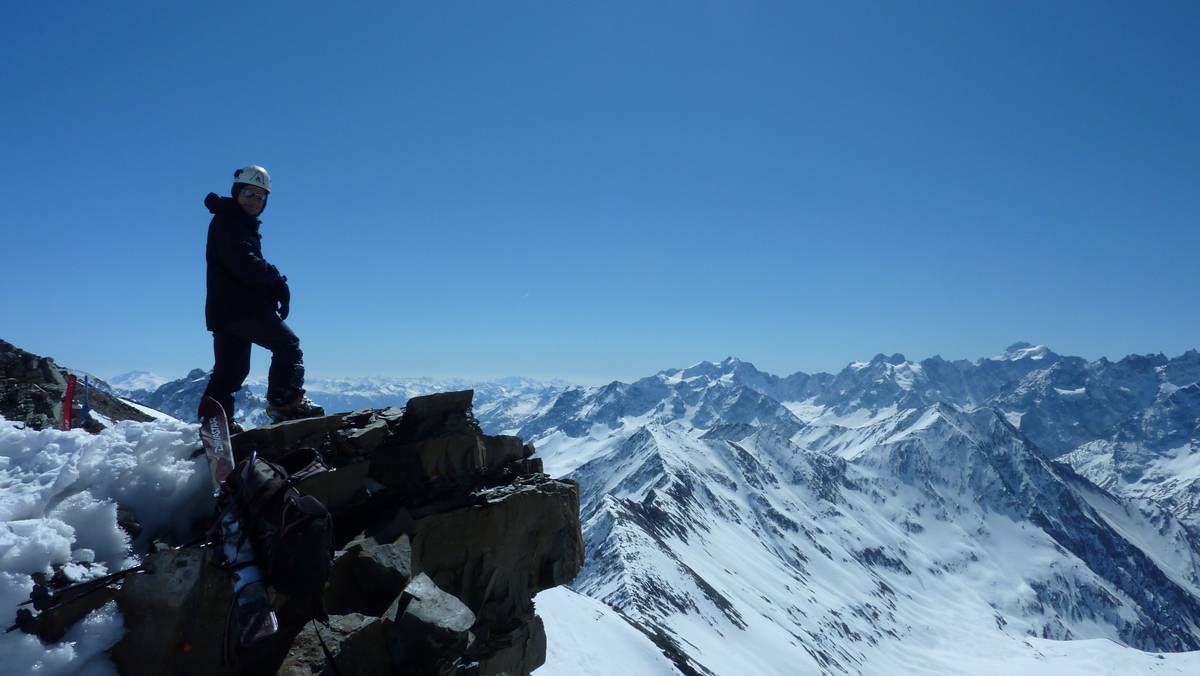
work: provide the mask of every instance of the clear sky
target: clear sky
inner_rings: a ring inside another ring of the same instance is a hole
[[[832,370],[879,352],[952,358],[989,356],[1020,339],[1089,358],[1161,351],[1174,355],[1199,344],[1200,226],[1200,2],[467,2],[17,3],[5,8],[0,33],[1,339],[104,376],[142,368],[173,377],[213,361],[203,319],[206,192],[227,192],[233,169],[249,162],[267,166],[275,184],[263,225],[265,254],[292,280],[292,319],[311,373],[322,375],[522,375],[602,382],[735,355],[773,373]],[[255,370],[265,370],[267,355],[256,351]]]

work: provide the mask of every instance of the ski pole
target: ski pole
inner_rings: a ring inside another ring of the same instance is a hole
[[[145,571],[145,564],[144,563],[98,578],[81,582],[61,589],[56,592],[50,592],[48,587],[41,585],[35,585],[29,599],[18,604],[18,607],[32,604],[35,609],[40,611],[49,610],[92,593],[131,574]],[[207,533],[202,536],[187,543],[173,547],[172,552],[195,546],[205,546],[213,543],[213,538]]]

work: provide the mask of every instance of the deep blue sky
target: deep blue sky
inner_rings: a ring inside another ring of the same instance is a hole
[[[1197,255],[1200,251],[1200,3],[1026,2],[806,3],[640,2],[588,3],[138,3],[19,3],[6,9],[0,32],[0,237],[4,266],[0,338],[102,375],[143,368],[169,375],[211,365],[211,342],[203,324],[205,192],[227,192],[233,168],[253,161],[269,168],[275,187],[263,223],[265,255],[292,279],[294,328],[301,337],[310,372],[325,375],[524,375],[598,382],[734,354],[772,372],[832,370],[879,352],[976,358],[1024,339],[1087,358],[1162,351],[1172,355],[1199,344]]]

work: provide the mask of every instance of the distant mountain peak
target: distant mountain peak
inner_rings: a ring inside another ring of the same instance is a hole
[[[121,390],[131,391],[136,390],[154,390],[170,380],[150,371],[139,370],[122,373],[106,380],[111,387]]]
[[[713,376],[718,375],[724,372],[721,364],[714,363],[710,361],[704,360],[675,373],[685,379],[700,376]]]
[[[733,356],[729,356],[717,362],[703,360],[683,369],[667,369],[659,372],[658,376],[670,379],[690,380],[698,377],[713,380],[729,377],[737,379],[745,377],[756,378],[763,375],[753,364]]]
[[[992,359],[999,361],[1017,361],[1025,359],[1040,360],[1055,354],[1048,348],[1043,345],[1035,345],[1023,341],[1019,341],[1009,346],[1003,354]]]

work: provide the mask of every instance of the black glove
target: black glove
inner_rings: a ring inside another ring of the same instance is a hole
[[[290,312],[290,300],[291,296],[286,277],[281,275],[277,298],[278,306],[277,312],[282,320],[286,320]]]

